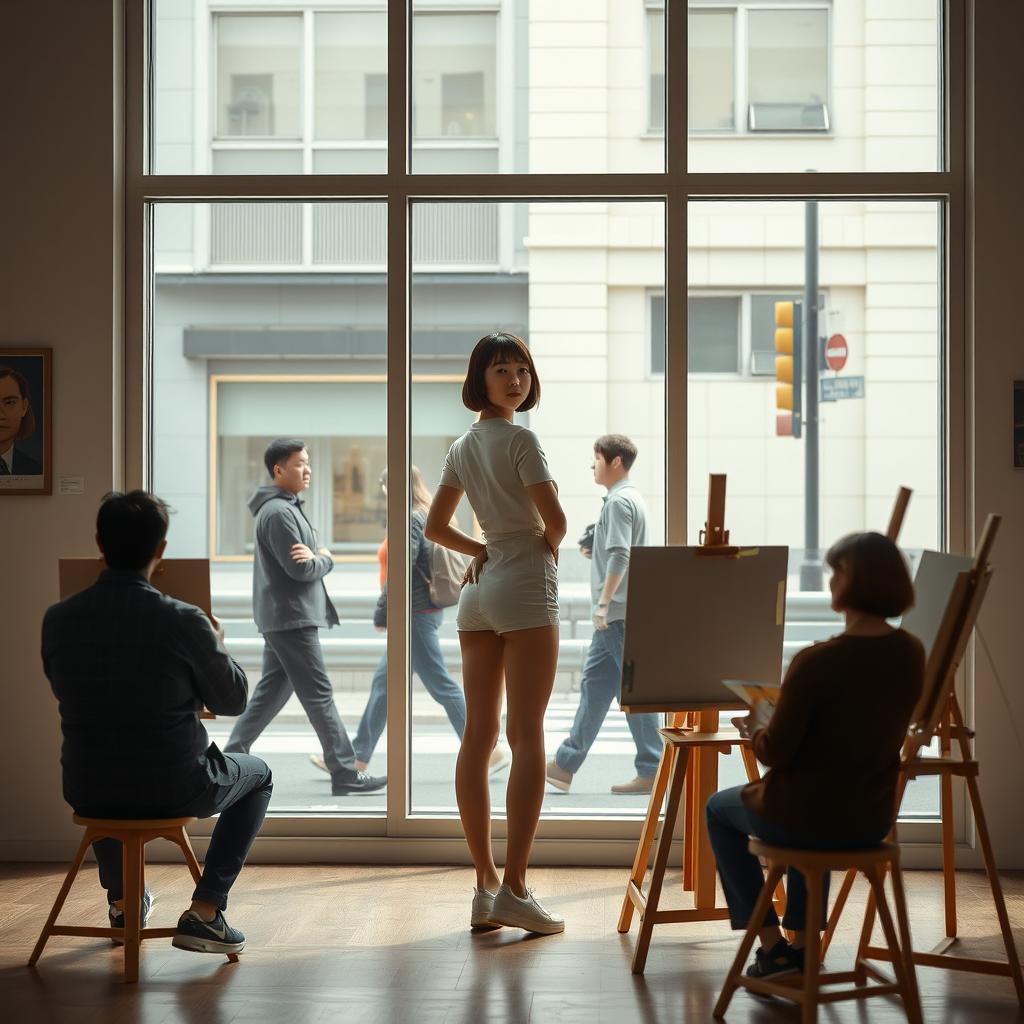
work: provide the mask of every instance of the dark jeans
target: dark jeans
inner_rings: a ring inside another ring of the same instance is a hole
[[[619,694],[624,646],[624,620],[609,622],[606,630],[594,630],[582,675],[579,702],[569,736],[556,750],[555,761],[564,771],[574,774],[580,769],[603,724],[613,699]],[[659,730],[663,717],[656,713],[628,714],[626,718],[636,748],[635,767],[638,777],[650,777],[656,774],[663,747]]]
[[[207,901],[225,910],[230,889],[241,870],[254,840],[263,822],[273,789],[272,773],[268,765],[258,757],[225,753],[224,758],[231,777],[230,782],[213,786],[190,803],[172,811],[160,810],[154,817],[189,817],[207,818],[219,813],[203,866],[202,876],[193,894],[193,899]],[[97,860],[101,885],[107,890],[108,903],[123,897],[123,868],[122,845],[119,840],[106,838],[92,843]]]
[[[324,660],[317,627],[304,627],[295,629],[267,632],[264,636],[262,675],[249,700],[246,708],[234,725],[224,752],[248,754],[255,741],[281,710],[293,692],[299,700],[320,742],[325,762],[334,782],[349,781],[355,777],[353,746],[335,705],[333,689]]]
[[[710,839],[730,914],[731,927],[735,930],[746,930],[765,879],[760,862],[748,849],[749,837],[753,836],[773,845],[814,850],[871,848],[881,843],[886,835],[850,836],[834,839],[808,835],[786,827],[767,822],[747,808],[740,796],[743,786],[720,791],[710,798],[705,808]],[[787,872],[785,914],[781,925],[784,929],[803,931],[806,927],[807,892],[805,878],[801,872],[791,868]],[[821,931],[826,927],[826,912],[830,875],[825,873],[822,880],[822,910]],[[769,904],[762,926],[768,927],[780,924],[774,908]]]
[[[440,647],[438,632],[444,613],[439,610],[432,612],[416,612],[411,615],[411,665],[413,673],[418,675],[427,691],[444,709],[455,732],[461,741],[466,721],[466,704],[462,690],[449,674]],[[356,759],[365,763],[369,762],[386,725],[387,715],[387,655],[381,659],[372,680],[370,694],[353,743]]]

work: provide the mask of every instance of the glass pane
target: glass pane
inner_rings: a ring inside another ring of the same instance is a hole
[[[749,99],[751,110],[757,112],[757,120],[750,125],[755,129],[800,130],[827,126],[819,114],[827,105],[828,85],[828,51],[827,12],[823,10],[770,10],[749,12],[748,25],[748,65]]]
[[[690,6],[688,49],[688,167],[693,172],[926,171],[941,169],[940,4],[935,0],[910,5],[892,4],[771,5],[742,0],[718,10],[703,4]]]
[[[737,373],[739,366],[739,299],[731,297],[718,298],[705,296],[691,297],[688,306],[688,371],[698,373]]]
[[[755,358],[744,362],[741,374],[725,379],[691,375],[688,384],[688,520],[693,540],[706,515],[708,473],[728,474],[727,526],[734,544],[788,544],[790,553],[785,639],[785,662],[800,648],[842,631],[842,620],[830,607],[827,576],[822,572],[822,552],[846,532],[885,529],[899,486],[912,487],[913,496],[899,542],[912,559],[941,545],[942,416],[940,298],[940,205],[933,202],[818,202],[817,253],[804,253],[805,220],[815,205],[796,202],[701,202],[689,204],[689,277],[691,318],[714,288],[740,303],[741,347]],[[818,473],[807,471],[807,433],[814,429],[805,387],[800,437],[792,436],[790,415],[777,401],[773,351],[767,351],[766,337],[774,338],[774,300],[794,297],[803,302],[807,267],[818,266],[817,344],[840,335],[849,360],[836,371],[823,364],[809,391],[820,399],[817,413]],[[910,784],[903,807],[904,816],[935,817],[939,811],[936,779],[923,778]],[[770,374],[755,372],[758,353],[772,360]],[[742,778],[738,759],[730,758],[732,778]]]
[[[324,140],[387,140],[387,83],[386,12],[376,13],[320,13],[315,16],[315,137]]]
[[[412,168],[419,173],[662,171],[664,164],[664,16],[661,10],[648,11],[641,2],[581,6],[576,0],[547,0],[542,4],[503,5],[502,10],[439,13],[432,5],[414,0],[412,63],[413,140]],[[470,146],[491,148],[491,160],[485,163],[478,152],[468,152]]]
[[[283,139],[301,137],[301,69],[302,19],[292,16],[219,15],[215,18],[217,111],[216,136],[220,138],[266,137]]]
[[[690,131],[731,131],[735,128],[734,97],[734,49],[735,19],[732,11],[690,11],[688,17],[688,114]]]
[[[224,174],[379,173],[386,170],[387,99],[386,6],[383,1],[360,11],[301,11],[274,13],[220,13],[212,3],[184,3],[179,0],[152,0],[152,172],[164,174]],[[259,146],[258,139],[275,144],[273,149]]]
[[[497,17],[495,13],[447,14],[418,14],[413,21],[413,134],[415,139],[496,138],[497,134]]]
[[[255,523],[250,500],[260,487],[273,486],[264,463],[265,448],[274,437],[298,438],[305,442],[311,465],[311,486],[302,494],[305,516],[336,564],[323,580],[341,621],[319,635],[336,711],[354,741],[386,643],[372,624],[379,591],[377,552],[384,534],[384,508],[377,481],[384,467],[386,443],[385,362],[386,285],[382,269],[330,278],[313,274],[304,251],[346,266],[383,260],[385,203],[319,203],[306,210],[298,203],[157,204],[154,209],[152,380],[153,488],[174,508],[168,556],[210,558],[213,611],[224,625],[228,650],[247,669],[251,696],[260,684],[264,645],[252,603]],[[245,745],[271,765],[276,780],[272,813],[385,812],[385,795],[332,797],[330,777],[309,760],[326,754],[298,698],[292,694],[264,728],[245,719]],[[238,722],[220,716],[207,725],[211,738],[224,750]],[[304,244],[303,223],[314,226],[315,242]]]
[[[641,722],[641,753],[617,704],[580,707],[583,670],[594,636],[592,605],[603,579],[594,579],[602,559],[585,559],[576,542],[601,515],[607,487],[594,481],[594,441],[610,433],[627,435],[639,451],[628,475],[646,509],[646,544],[661,544],[664,537],[664,379],[651,374],[652,361],[664,364],[663,343],[649,337],[647,304],[653,291],[663,291],[663,206],[658,203],[419,203],[413,205],[412,238],[413,253],[451,255],[464,265],[444,273],[416,265],[412,280],[412,459],[429,491],[436,489],[448,448],[477,418],[460,400],[468,356],[480,336],[502,328],[528,341],[544,389],[541,404],[515,418],[539,435],[570,524],[558,561],[559,661],[545,723],[547,752],[571,765],[575,775],[569,793],[548,791],[543,808],[548,815],[642,815],[647,796],[611,794],[611,786],[654,771],[661,748],[655,715]],[[411,766],[413,812],[455,812],[454,773],[464,682],[454,606],[430,612],[420,576],[412,578],[413,621],[423,647],[413,647]],[[618,672],[613,666],[606,672],[591,671],[587,688],[618,695]],[[465,496],[455,514],[459,529],[480,537],[479,520]],[[568,750],[576,716],[587,733],[587,753]],[[503,809],[507,770],[491,776],[494,808]],[[489,224],[496,230],[494,255],[475,251]],[[619,626],[614,626],[605,640],[621,657]]]

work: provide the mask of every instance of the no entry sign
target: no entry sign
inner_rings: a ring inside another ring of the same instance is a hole
[[[848,359],[848,348],[846,338],[841,334],[834,334],[828,338],[825,347],[825,359],[829,368],[834,371],[842,370]]]

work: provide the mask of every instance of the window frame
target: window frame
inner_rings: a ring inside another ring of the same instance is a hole
[[[415,174],[410,171],[408,49],[411,17],[405,4],[391,3],[388,10],[388,165],[385,173],[364,175],[163,175],[150,172],[148,2],[123,0],[125,18],[124,332],[121,403],[115,414],[120,440],[119,476],[127,487],[146,487],[152,476],[152,305],[151,246],[154,204],[271,198],[280,201],[314,201],[319,198],[386,200],[388,207],[388,246],[387,409],[389,465],[408,467],[411,446],[409,328],[409,209],[412,199],[480,201],[578,198],[583,201],[658,200],[666,202],[665,281],[687,281],[687,202],[765,198],[876,200],[910,198],[939,201],[943,223],[942,284],[943,399],[941,503],[945,513],[942,543],[947,550],[964,551],[969,543],[966,314],[968,289],[967,214],[967,0],[938,0],[940,43],[940,159],[934,171],[800,172],[689,172],[686,129],[665,132],[665,168],[643,173]],[[458,818],[411,814],[409,777],[408,553],[396,542],[389,562],[388,659],[393,684],[388,689],[388,811],[286,818],[268,817],[257,846],[272,859],[465,861],[466,853]],[[668,289],[666,299],[666,359],[665,418],[666,542],[670,544],[693,542],[687,518],[686,288]],[[541,819],[533,863],[629,862],[636,845],[637,821],[581,818]],[[666,42],[666,128],[673,123],[673,111],[686,111],[686,5],[668,0]],[[909,864],[938,864],[939,825],[912,821],[900,824],[900,838],[911,843]],[[403,523],[409,507],[408,473],[392,473],[388,497],[388,523]],[[966,813],[955,815],[958,839],[967,840]],[[505,819],[496,815],[493,832],[499,845],[505,835]],[[196,834],[208,834],[212,823],[204,822]],[[238,4],[221,2],[216,9],[237,9]],[[957,810],[966,808],[961,789]]]

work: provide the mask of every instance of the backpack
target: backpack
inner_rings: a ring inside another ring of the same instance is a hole
[[[432,542],[429,557],[429,575],[417,564],[417,569],[428,585],[431,602],[435,607],[442,608],[458,605],[461,593],[463,579],[472,560],[470,556]]]

